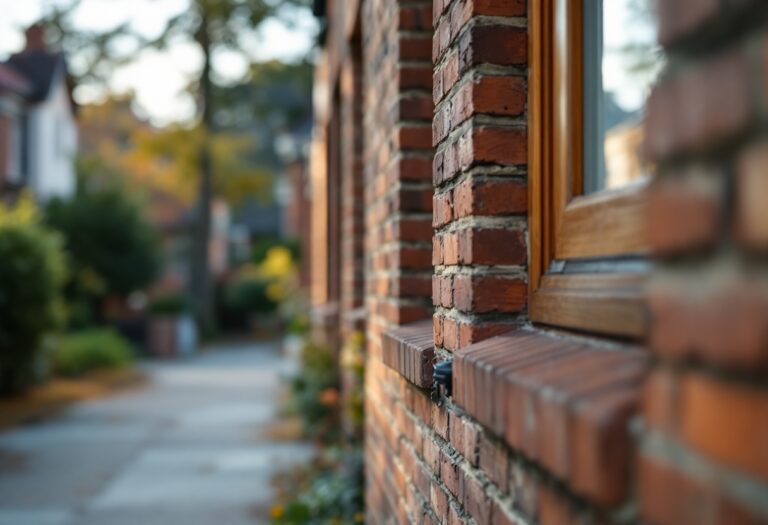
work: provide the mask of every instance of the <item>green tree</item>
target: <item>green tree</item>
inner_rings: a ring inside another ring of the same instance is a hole
[[[151,44],[163,48],[173,39],[181,36],[195,43],[202,53],[203,63],[197,84],[197,100],[202,140],[199,151],[199,175],[195,230],[191,271],[192,292],[195,299],[198,316],[204,330],[212,328],[213,322],[212,288],[208,263],[208,245],[210,237],[214,171],[212,137],[216,134],[214,101],[213,62],[214,53],[222,51],[235,51],[243,53],[242,37],[260,26],[266,19],[283,14],[287,5],[299,6],[306,3],[302,0],[191,0],[191,8],[169,20],[161,36]]]
[[[73,16],[81,0],[75,0],[66,6],[53,9],[47,18],[48,24],[56,30],[54,37],[64,49],[77,55],[80,65],[75,74],[83,80],[108,78],[116,64],[128,63],[139,49],[148,47],[163,48],[181,41],[191,42],[197,46],[203,58],[203,63],[193,87],[196,96],[198,117],[201,140],[197,161],[198,174],[196,216],[191,264],[191,286],[198,317],[205,330],[213,325],[212,290],[207,257],[211,226],[211,208],[214,186],[213,138],[217,132],[215,124],[214,79],[213,56],[221,51],[233,51],[248,55],[243,45],[244,39],[251,35],[268,19],[276,17],[289,21],[296,16],[296,9],[308,8],[309,0],[189,0],[188,8],[169,19],[160,35],[156,38],[149,40],[132,33],[129,25],[125,24],[103,33],[83,32],[76,29]]]
[[[9,209],[0,204],[0,393],[12,393],[20,391],[35,379],[35,370],[42,340],[47,331],[55,327],[60,318],[61,306],[60,295],[65,276],[65,266],[59,238],[41,225],[31,200],[23,199],[15,209]]]
[[[158,243],[153,230],[143,217],[138,203],[117,186],[98,188],[90,188],[81,183],[75,196],[68,200],[53,199],[48,205],[45,211],[46,222],[63,236],[73,271],[70,292],[79,299],[85,297],[97,301],[110,294],[125,295],[150,285],[158,275],[161,263]]]

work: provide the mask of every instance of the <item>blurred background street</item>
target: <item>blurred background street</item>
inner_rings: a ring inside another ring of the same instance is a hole
[[[284,394],[282,379],[296,367],[280,353],[274,343],[216,345],[191,360],[143,364],[149,382],[114,396],[80,403],[54,419],[0,433],[0,524],[5,525],[177,525],[236,525],[268,522],[272,491],[271,476],[284,468],[309,462],[313,448],[298,441],[275,442],[269,433]]]

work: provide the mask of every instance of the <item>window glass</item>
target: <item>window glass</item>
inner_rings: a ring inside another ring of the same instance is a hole
[[[642,121],[647,97],[663,66],[664,59],[656,40],[656,18],[653,11],[653,0],[584,0],[584,62],[583,67],[584,93],[584,193],[620,187],[652,175],[653,167],[644,162],[642,155],[644,136]]]

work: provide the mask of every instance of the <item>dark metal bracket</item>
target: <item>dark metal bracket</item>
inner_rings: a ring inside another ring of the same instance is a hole
[[[452,381],[452,360],[444,360],[435,364],[433,370],[433,387],[432,396],[434,400],[441,404],[445,399],[451,395]]]

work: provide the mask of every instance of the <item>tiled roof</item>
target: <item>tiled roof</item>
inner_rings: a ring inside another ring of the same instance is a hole
[[[10,66],[29,80],[32,88],[29,98],[33,101],[41,101],[47,98],[57,72],[61,68],[66,68],[64,56],[62,53],[55,53],[44,50],[29,50],[11,56],[7,63]]]

